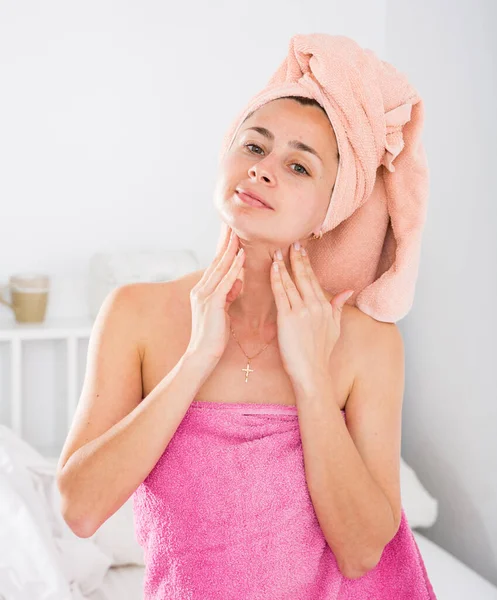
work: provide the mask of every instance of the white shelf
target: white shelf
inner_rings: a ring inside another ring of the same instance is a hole
[[[18,323],[13,318],[8,320],[4,319],[0,321],[0,341],[10,341],[14,339],[31,340],[46,340],[65,339],[70,336],[78,338],[86,338],[90,335],[93,324],[93,320],[88,317],[74,318],[67,317],[65,318],[57,318],[47,319],[42,323]]]
[[[93,320],[87,316],[80,318],[59,318],[47,319],[42,323],[16,323],[15,318],[0,320],[0,342],[6,342],[10,344],[11,361],[11,429],[22,438],[23,409],[22,390],[23,373],[22,342],[36,340],[66,340],[66,359],[68,392],[67,407],[67,422],[69,428],[79,399],[77,359],[77,345],[78,339],[89,339],[93,325]]]

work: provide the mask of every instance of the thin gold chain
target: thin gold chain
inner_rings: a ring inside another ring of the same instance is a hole
[[[245,372],[245,383],[249,382],[248,381],[248,377],[250,372],[254,372],[254,370],[250,368],[250,361],[264,351],[271,343],[275,339],[277,334],[272,338],[272,340],[263,347],[258,353],[251,357],[246,354],[239,342],[232,327],[230,327],[232,333],[235,340],[246,357],[247,359],[247,366],[241,370]]]

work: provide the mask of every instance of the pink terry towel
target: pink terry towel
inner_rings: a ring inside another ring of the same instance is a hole
[[[377,566],[361,578],[353,580],[343,576],[319,526],[306,483],[297,407],[271,404],[232,404],[195,401],[191,404],[173,437],[155,466],[133,495],[136,538],[143,548],[145,557],[144,600],[437,600],[420,553],[404,512],[397,534],[386,547]]]

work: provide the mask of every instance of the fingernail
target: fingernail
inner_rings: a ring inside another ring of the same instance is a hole
[[[283,256],[282,258],[282,253],[280,249],[277,249],[275,254],[276,254],[277,259],[282,260]]]
[[[298,250],[300,249],[300,245],[299,241],[295,241],[293,245],[295,250],[299,251]]]

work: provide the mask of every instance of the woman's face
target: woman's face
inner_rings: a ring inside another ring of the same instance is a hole
[[[253,113],[240,127],[233,142],[220,166],[215,191],[215,205],[224,221],[235,230],[240,237],[247,240],[256,239],[283,244],[306,239],[313,230],[318,229],[325,217],[338,170],[338,149],[335,135],[329,119],[319,107],[302,105],[292,99],[278,99],[265,104]],[[245,188],[263,198],[274,210],[256,208],[242,202],[236,194],[236,188]],[[310,147],[316,154],[301,147],[294,147],[290,143],[295,141]]]

